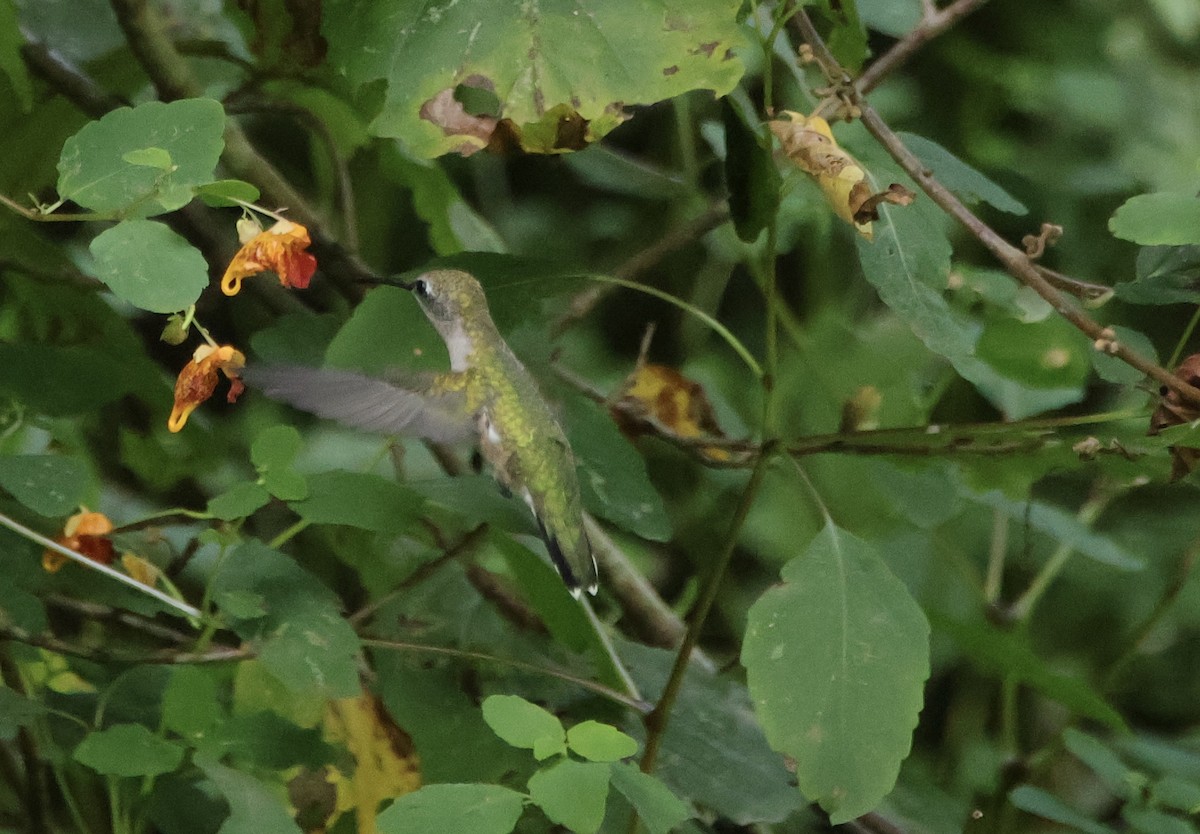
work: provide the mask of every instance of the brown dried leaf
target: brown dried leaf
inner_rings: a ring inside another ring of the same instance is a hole
[[[1148,435],[1157,435],[1164,429],[1200,419],[1200,410],[1184,401],[1178,393],[1163,386],[1159,405],[1151,415]],[[1170,481],[1176,481],[1190,473],[1200,462],[1200,449],[1191,447],[1171,446],[1173,465]],[[1189,356],[1183,360],[1173,373],[1192,386],[1200,387],[1200,352]]]
[[[627,433],[636,436],[652,430],[659,434],[687,439],[707,437],[725,438],[711,405],[701,385],[668,366],[640,363],[624,382],[612,409],[615,418]],[[730,451],[716,447],[706,446],[700,448],[700,453],[711,461],[722,463],[731,461]]]
[[[439,127],[448,136],[460,137],[464,140],[456,150],[463,156],[468,156],[488,147],[497,128],[497,119],[487,116],[479,116],[468,113],[461,102],[454,97],[454,88],[446,88],[422,104],[419,114],[421,118]]]
[[[871,221],[878,218],[877,210],[881,202],[907,206],[913,199],[913,193],[895,183],[879,194],[872,194],[864,168],[848,153],[839,147],[826,120],[818,116],[808,117],[792,111],[782,111],[783,118],[769,122],[770,129],[778,139],[785,154],[791,162],[815,179],[836,214],[845,221],[854,225],[861,235],[870,240],[873,235]]]

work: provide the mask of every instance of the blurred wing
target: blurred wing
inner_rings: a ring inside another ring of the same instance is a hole
[[[245,368],[239,373],[249,386],[271,398],[323,417],[357,428],[387,434],[403,434],[439,442],[457,442],[469,439],[476,435],[475,421],[465,409],[465,398],[460,392],[429,396],[397,386],[387,381],[344,370],[310,368],[301,366],[271,365]]]

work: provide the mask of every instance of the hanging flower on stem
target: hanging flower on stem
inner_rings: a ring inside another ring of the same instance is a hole
[[[108,535],[114,528],[112,522],[102,513],[89,511],[83,508],[81,512],[69,517],[64,525],[63,534],[53,539],[57,543],[81,554],[94,561],[108,566],[114,561],[115,553],[114,545]],[[45,571],[55,574],[68,561],[67,557],[56,551],[47,549],[43,552],[42,565]]]
[[[245,355],[231,346],[204,344],[197,348],[192,358],[180,373],[175,386],[174,406],[168,422],[170,432],[177,432],[182,429],[191,413],[202,403],[213,395],[219,380],[218,373],[222,373],[231,381],[227,402],[234,403],[245,387],[238,374],[245,364]]]
[[[275,272],[284,287],[303,289],[307,287],[317,267],[316,257],[304,250],[312,243],[309,234],[304,226],[280,217],[274,225],[265,231],[255,218],[247,216],[238,221],[239,239],[243,245],[232,260],[221,281],[221,288],[226,295],[233,296],[239,292],[244,279],[269,270]]]

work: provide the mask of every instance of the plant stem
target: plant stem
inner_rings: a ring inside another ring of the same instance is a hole
[[[1061,543],[1010,609],[1013,618],[1018,621],[1026,621],[1032,614],[1034,609],[1050,585],[1066,565],[1074,550],[1069,544]],[[1089,528],[1112,500],[1116,497],[1117,491],[1109,488],[1101,488],[1086,500],[1077,513],[1078,520]]]
[[[193,620],[204,619],[201,611],[191,605],[176,599],[164,592],[139,582],[132,577],[109,566],[95,561],[44,536],[5,515],[0,514],[0,524],[33,542],[54,551],[87,568],[103,574],[144,594],[154,598]]]
[[[517,660],[499,657],[479,652],[468,651],[455,648],[368,637],[362,637],[362,645],[382,649],[440,655],[459,659],[492,662],[518,669],[563,680],[600,695],[609,700],[622,705],[644,715],[650,711],[650,705],[643,701],[600,683],[580,677],[564,671]]]
[[[996,605],[1001,597],[1004,569],[1008,546],[1009,521],[1007,514],[1000,507],[993,510],[992,533],[990,539],[987,567],[983,591],[985,602],[989,605]]]
[[[1114,339],[1110,330],[1076,307],[1040,273],[1036,265],[1025,252],[1013,246],[962,203],[904,144],[854,86],[850,82],[850,76],[831,53],[802,7],[795,18],[804,38],[812,48],[814,54],[834,77],[843,79],[854,103],[860,111],[860,120],[878,142],[936,205],[966,228],[1000,263],[1020,283],[1032,289],[1062,317],[1096,343],[1105,345],[1106,351],[1179,394],[1188,403],[1200,406],[1200,390],[1158,365],[1146,359]]]
[[[677,654],[664,689],[654,708],[643,718],[648,733],[640,766],[643,772],[652,772],[669,722],[671,711],[681,690],[691,653],[698,641],[708,614],[717,596],[737,543],[739,533],[755,500],[773,454],[773,447],[760,454],[738,504],[723,546],[699,599],[682,644]]]

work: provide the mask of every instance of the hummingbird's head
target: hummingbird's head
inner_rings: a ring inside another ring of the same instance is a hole
[[[446,344],[450,357],[452,370],[461,371],[469,366],[478,338],[490,329],[494,330],[483,291],[477,280],[468,273],[457,270],[432,270],[421,275],[406,286],[416,297],[419,304]]]
[[[432,270],[421,275],[407,285],[432,323],[441,331],[444,325],[452,325],[456,322],[478,319],[481,313],[487,318],[487,303],[480,284],[472,275],[459,270]]]

